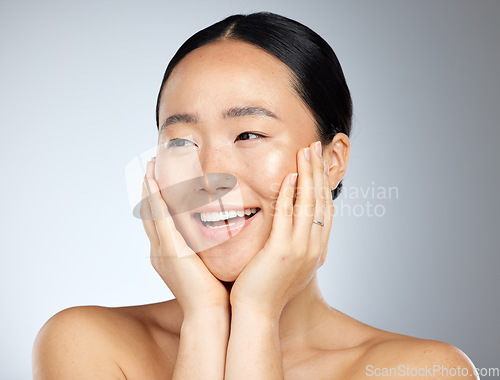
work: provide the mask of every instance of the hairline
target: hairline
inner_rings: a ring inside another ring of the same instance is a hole
[[[288,65],[288,64],[271,52],[259,45],[233,34],[236,22],[233,22],[224,34],[192,50],[179,60],[172,69],[169,75],[160,88],[160,94],[158,104],[158,115],[157,126],[159,133],[164,125],[160,125],[159,112],[159,107],[162,102],[163,96],[163,91],[175,70],[182,61],[189,55],[199,49],[213,44],[222,43],[228,41],[245,43],[258,49],[275,59],[285,66],[288,72],[289,76],[290,85],[294,93],[305,107],[310,114],[315,125],[318,138],[321,138],[320,133],[321,129],[318,121],[318,117],[305,100],[304,89],[297,75]]]

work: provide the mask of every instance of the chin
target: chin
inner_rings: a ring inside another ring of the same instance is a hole
[[[217,271],[213,270],[214,271],[211,271],[214,276],[215,277],[219,280],[223,282],[227,282],[232,283],[230,282],[235,282],[241,272],[241,271],[233,273],[229,273],[226,271],[221,271],[219,274]]]
[[[200,257],[208,269],[215,277],[221,281],[228,282],[234,282],[246,266],[247,262],[242,263],[234,262],[228,262],[227,258],[214,258],[210,257],[204,259],[202,254]]]
[[[234,282],[246,266],[260,249],[253,247],[253,249],[242,250],[241,246],[231,247],[228,245],[220,245],[204,251],[203,251],[198,254],[211,273],[218,279],[225,282]]]
[[[253,257],[264,247],[270,232],[270,228],[262,216],[261,208],[256,207],[243,217],[237,216],[235,225],[231,228],[237,228],[235,235],[229,238],[224,229],[218,230],[224,233],[214,234],[208,231],[212,229],[201,221],[200,213],[187,213],[173,217],[176,226],[190,247],[201,259],[210,272],[219,280],[225,282],[234,282]]]

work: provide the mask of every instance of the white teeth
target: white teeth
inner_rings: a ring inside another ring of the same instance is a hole
[[[231,218],[240,217],[244,217],[242,216],[247,215],[255,214],[258,210],[255,208],[249,208],[251,209],[239,210],[232,210],[220,212],[204,212],[200,213],[200,217],[201,221],[206,222],[214,222],[222,220],[226,220]]]

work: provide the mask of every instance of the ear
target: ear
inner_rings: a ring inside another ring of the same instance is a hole
[[[344,176],[346,172],[350,149],[350,141],[348,136],[343,133],[337,133],[329,144],[323,147],[323,157],[328,162],[329,170],[329,176],[331,187],[331,191],[335,189]]]

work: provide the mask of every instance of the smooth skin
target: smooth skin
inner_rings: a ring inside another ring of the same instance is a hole
[[[179,63],[168,80],[161,99],[160,124],[172,115],[189,114],[197,117],[173,124],[160,133],[159,144],[191,136],[180,149],[196,149],[204,173],[230,173],[236,176],[245,207],[259,207],[260,211],[250,225],[233,238],[201,252],[194,252],[188,243],[194,239],[192,221],[183,215],[171,216],[160,190],[169,178],[155,178],[156,159],[148,164],[143,189],[142,217],[145,230],[151,244],[151,263],[176,298],[162,303],[122,308],[78,307],[62,311],[48,321],[37,336],[33,352],[34,379],[230,379],[366,379],[369,370],[398,367],[423,368],[438,365],[448,369],[466,368],[473,379],[473,364],[460,350],[446,343],[415,338],[380,330],[362,323],[330,307],[322,298],[315,273],[326,259],[334,209],[330,193],[345,175],[350,145],[347,135],[338,133],[329,145],[319,145],[313,118],[293,89],[290,70],[279,61],[258,48],[242,42],[224,40],[204,46],[192,52]],[[271,111],[276,117],[253,115],[227,117],[227,109],[244,106],[258,106]],[[428,379],[459,378],[438,373]],[[313,223],[313,219],[325,222],[323,227]]]

